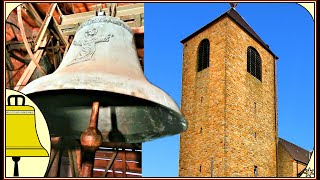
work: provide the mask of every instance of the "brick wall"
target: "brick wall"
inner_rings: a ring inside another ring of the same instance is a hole
[[[297,161],[293,159],[283,146],[280,144],[279,143],[278,150],[278,165],[277,163],[278,169],[278,177],[297,177],[297,174],[301,172],[307,165],[303,163]],[[298,169],[297,167],[298,165]]]
[[[189,122],[189,127],[187,131],[181,134],[180,147],[180,176],[211,176],[211,157],[214,161],[213,176],[254,176],[253,169],[257,165],[259,176],[276,176],[276,143],[277,136],[275,118],[274,66],[275,60],[273,56],[262,47],[231,20],[227,16],[218,22],[184,43],[183,66],[182,103],[182,112]],[[247,72],[247,46],[253,46],[260,54],[262,61],[262,82],[258,80]],[[197,49],[199,44],[204,38],[208,38],[210,42],[210,67],[199,72],[196,71],[197,55]]]

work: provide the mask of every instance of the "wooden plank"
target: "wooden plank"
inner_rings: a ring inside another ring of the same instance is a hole
[[[37,51],[44,36],[46,31],[47,31],[47,28],[52,18],[53,14],[53,12],[54,12],[57,5],[57,3],[52,3],[50,7],[49,12],[46,17],[41,26],[38,34],[35,41],[35,46],[34,51]]]
[[[132,160],[132,161],[136,160],[141,157],[141,152],[126,152],[126,159],[128,160]],[[96,155],[95,157],[98,158],[111,159],[112,155],[113,152],[104,152],[98,151],[97,150]],[[120,153],[124,153],[122,152],[120,151]]]
[[[40,27],[43,25],[43,21],[41,17],[40,16],[37,11],[31,3],[26,3],[28,4],[22,4],[21,6],[22,8],[28,16],[32,18],[36,24]],[[47,37],[50,33],[48,29],[45,30],[45,34]]]
[[[53,18],[53,26],[56,31],[58,34],[58,35],[62,41],[63,44],[67,47],[69,47],[69,43],[67,39],[66,40],[65,36],[61,30],[58,26],[59,26],[56,20]]]
[[[131,30],[136,34],[144,34],[144,26],[140,26],[142,27],[131,27]]]
[[[126,160],[126,153],[124,150],[122,154],[120,154],[120,155],[122,162],[121,171],[122,169],[123,175],[122,173],[123,176],[121,177],[126,177],[126,169],[127,171],[126,165],[127,167]],[[115,164],[114,167],[116,166]]]
[[[140,163],[136,163],[130,162],[123,163],[123,161],[114,161],[112,168],[113,166],[113,168],[124,172],[127,171],[139,173],[142,169]],[[109,162],[110,161],[96,160],[95,160],[94,164],[94,168],[100,169],[104,169],[107,165]]]
[[[74,149],[68,149],[68,154],[70,166],[72,177],[79,177],[79,171],[77,167],[77,166],[76,150]]]
[[[25,8],[26,12],[31,18],[35,19],[35,21],[39,27],[41,27],[43,23],[43,21],[36,10],[35,9],[31,3],[29,3],[22,6]],[[58,29],[58,24],[56,20],[54,19],[56,18],[52,18],[53,22],[53,26],[58,34],[59,38],[60,39],[61,39],[64,45],[67,46],[69,44],[68,41],[64,38],[63,34],[59,28]],[[48,30],[46,30],[46,34],[50,34]]]
[[[70,46],[70,44],[68,43],[64,51],[63,57],[65,57],[68,50]]]
[[[137,48],[137,53],[138,57],[143,58],[144,56],[144,49],[143,48],[139,48],[138,50]]]
[[[62,34],[66,36],[75,35],[75,34],[81,23],[77,23],[73,24],[68,24],[58,25],[58,28],[61,30]],[[136,25],[135,21],[127,21],[126,23],[134,32],[137,31],[137,33],[142,33],[144,32],[144,28],[136,27]],[[141,22],[140,24],[142,24]]]
[[[27,39],[26,36],[25,32],[22,18],[21,13],[21,6],[18,6],[17,9],[18,21],[21,34],[22,38],[28,53],[32,61],[41,72],[45,75],[46,75],[46,74],[43,69],[42,69],[38,63],[40,61],[36,61],[36,58],[32,52]]]
[[[141,143],[123,143],[107,142],[103,142],[100,148],[100,149],[107,148],[117,148],[121,147],[119,148],[130,149],[134,149],[141,150],[142,146]]]
[[[142,3],[138,3],[136,4],[129,5],[123,6],[118,6],[117,8],[117,12],[116,16],[118,17],[128,15],[139,14],[144,13],[144,4]]]
[[[20,91],[28,82],[36,67],[35,63],[32,61],[31,61],[28,66],[24,71],[23,75],[20,78],[14,89],[15,90]],[[37,51],[34,56],[35,56],[35,61],[38,62],[39,62],[41,58],[44,51],[45,50],[41,49]],[[44,41],[43,41],[41,46],[39,47],[45,47],[46,44],[48,40],[48,38],[49,37],[45,36]]]
[[[141,175],[137,175],[129,174],[127,173],[126,177],[137,178],[142,177],[142,173]]]
[[[108,175],[108,171],[112,166],[118,154],[118,151],[114,152],[114,153],[111,158],[111,159],[108,163],[103,174],[103,177],[106,177]]]
[[[38,13],[35,9],[31,3],[28,3],[20,5],[24,8],[22,8],[28,16],[32,18],[39,27],[41,27],[43,21],[42,20]]]
[[[60,163],[60,159],[61,153],[60,155],[61,138],[59,137],[55,137],[51,138],[51,147],[50,158],[47,173],[46,171],[45,177],[57,177],[58,175],[59,167]]]
[[[144,4],[142,3],[138,3],[136,4],[132,4],[130,5],[117,7],[116,17],[119,17],[121,20],[126,21],[131,21],[126,23],[131,27],[139,26],[143,25],[144,9]],[[80,24],[93,17],[95,17],[95,11],[91,11],[87,12],[79,13],[69,15],[65,15],[61,16],[62,20],[61,24],[58,26],[64,35],[74,35]],[[108,8],[101,9],[107,13],[105,14],[109,14],[109,6]]]
[[[123,167],[121,166],[123,162],[126,162],[127,166],[129,166],[133,168],[141,168],[141,156],[139,157],[138,155],[137,158],[135,160],[131,160],[127,159],[127,156],[125,160],[120,157],[124,154],[118,154],[118,157],[116,157],[115,162],[114,161],[116,167],[119,168]],[[95,166],[100,167],[105,167],[112,158],[95,158]]]
[[[138,15],[135,15],[134,19],[135,25],[133,26],[137,27],[140,27],[142,24],[142,19],[140,14],[136,14]]]
[[[126,175],[127,179],[129,177],[135,178],[139,178],[143,176],[142,175],[141,173],[137,173],[127,172]],[[93,173],[93,177],[105,177],[103,176],[104,172],[105,171],[100,171],[94,170]],[[119,173],[116,172],[114,176],[111,176],[111,172],[110,174],[109,172],[107,177],[122,177],[122,175],[123,174]]]
[[[8,41],[10,42],[6,42],[6,46],[7,48],[5,49],[9,51],[14,50],[26,50],[24,43],[25,42],[15,41]],[[33,41],[28,41],[30,47],[32,47],[34,45]]]
[[[117,11],[119,11],[119,12],[133,9],[138,8],[144,8],[144,3],[135,3],[131,4],[121,5],[116,4],[118,5],[117,7]]]
[[[62,21],[61,24],[61,25],[72,24],[80,24],[85,21],[91,18],[96,16],[95,13],[95,11],[90,11],[88,12],[78,13],[74,14],[66,15],[61,16]]]
[[[61,25],[68,24],[80,24],[85,21],[95,16],[95,11],[90,11],[88,12],[78,13],[67,15],[65,15],[61,17],[62,19]],[[129,15],[140,14],[144,13],[144,4],[142,3],[136,3],[138,4],[133,4],[125,6],[121,6],[117,7],[117,10],[116,17],[125,16]],[[101,10],[106,12],[106,15],[109,11],[109,7],[105,8]]]
[[[141,173],[141,169],[140,169],[137,171],[126,170],[128,171],[122,171],[122,168],[117,168],[113,167],[113,170],[116,172],[126,172],[137,173]]]
[[[61,11],[60,7],[57,5],[57,9],[59,16],[60,19],[63,14]]]

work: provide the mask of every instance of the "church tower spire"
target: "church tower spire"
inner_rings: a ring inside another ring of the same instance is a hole
[[[229,3],[231,8],[235,9],[238,5],[238,3],[231,2]]]

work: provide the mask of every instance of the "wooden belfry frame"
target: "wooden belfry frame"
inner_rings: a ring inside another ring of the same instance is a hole
[[[23,49],[27,51],[30,60],[16,84],[12,84],[14,90],[20,91],[29,81],[35,71],[38,70],[43,75],[47,74],[45,70],[39,63],[49,50],[53,54],[58,51],[61,60],[66,54],[73,39],[74,34],[81,23],[95,16],[97,10],[106,12],[106,14],[114,13],[113,16],[118,17],[129,25],[134,33],[137,52],[142,67],[143,69],[144,47],[144,3],[118,3],[123,5],[117,6],[117,3],[97,3],[94,10],[78,13],[73,9],[71,14],[64,14],[66,10],[62,3],[45,3],[49,8],[45,10],[46,14],[44,18],[39,11],[39,6],[41,9],[41,3],[27,3],[20,5],[17,9],[17,24],[14,25],[19,29],[23,41],[17,42],[6,42],[6,64],[8,60],[12,64],[10,58],[9,51]],[[118,143],[103,143],[95,154],[93,173],[93,177],[141,177],[141,143],[136,144]],[[46,177],[78,177],[81,169],[81,148],[79,142],[65,137],[52,137],[51,141],[52,145],[50,161]],[[32,43],[27,36],[24,19],[26,15],[40,28]],[[58,68],[60,63],[57,59],[53,58],[54,69]],[[54,17],[58,13],[59,19]],[[56,39],[55,44],[52,42]],[[78,3],[84,5],[86,3]]]
[[[95,16],[95,11],[79,13],[67,15],[63,15],[62,12],[57,3],[52,3],[44,20],[41,17],[31,2],[20,5],[17,9],[18,19],[19,21],[18,26],[20,29],[23,40],[23,43],[31,59],[31,61],[16,85],[15,84],[14,90],[20,91],[29,81],[31,76],[37,67],[44,75],[45,73],[39,65],[39,60],[43,57],[45,50],[52,40],[52,36],[62,43],[59,45],[64,48],[64,56],[66,53],[70,45],[68,40],[70,36],[73,36],[81,23]],[[144,8],[143,3],[138,3],[116,7],[116,16],[125,22],[130,26],[135,34],[137,50],[137,54],[141,61],[141,65],[143,66],[144,49],[143,44],[139,38],[143,40],[144,30]],[[30,42],[27,41],[26,32],[25,34],[21,13],[23,12],[28,15],[40,28],[32,48]],[[60,13],[61,24],[58,24],[57,20],[53,16],[55,10]],[[101,10],[109,14],[111,8],[103,8]],[[107,3],[107,6],[114,6],[116,3]],[[96,4],[97,10],[102,4]],[[50,24],[53,29],[48,28]],[[18,48],[17,45],[14,46]]]

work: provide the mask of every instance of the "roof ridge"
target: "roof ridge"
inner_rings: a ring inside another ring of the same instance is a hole
[[[290,156],[294,159],[300,162],[302,162],[308,164],[309,160],[310,160],[310,156],[312,152],[309,151],[297,145],[286,140],[282,138],[278,137],[280,145],[284,146],[283,147]]]
[[[230,9],[215,19],[199,29],[193,33],[182,40],[181,39],[181,43],[185,43],[186,42],[209,27],[217,22],[224,17],[227,16],[239,26],[243,30],[250,36],[255,40],[264,48],[276,58],[274,59],[279,59],[271,50],[269,46],[260,38],[258,34],[256,34],[254,30],[251,27],[244,19],[234,8],[230,8]]]
[[[293,143],[282,138],[278,137],[279,138],[283,140],[284,141],[285,141],[290,144],[297,147],[309,152],[310,154],[312,151],[307,150],[302,147],[299,146]]]

